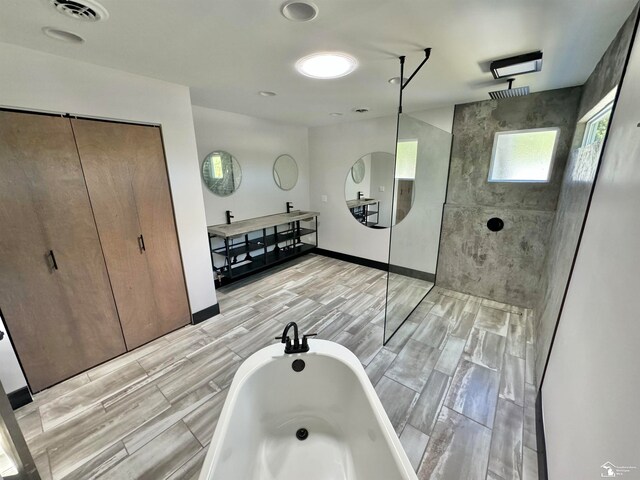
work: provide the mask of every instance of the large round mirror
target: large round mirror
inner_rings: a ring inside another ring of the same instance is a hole
[[[286,154],[278,157],[274,163],[273,170],[273,175],[276,185],[283,190],[290,190],[295,187],[298,179],[298,167],[294,158]]]
[[[230,195],[238,189],[241,183],[242,177],[241,167],[236,158],[224,150],[210,152],[205,158],[202,165],[202,177],[205,184],[210,191],[219,196],[225,197]]]
[[[394,177],[394,155],[386,152],[374,152],[363,156],[357,160],[347,174],[345,182],[345,199],[348,210],[356,221],[365,226],[372,228],[387,228],[400,222],[408,213],[413,202],[415,174],[415,161],[412,175]],[[395,168],[396,172],[404,174],[404,170]],[[394,199],[394,186],[396,194]],[[355,179],[360,179],[359,183]]]

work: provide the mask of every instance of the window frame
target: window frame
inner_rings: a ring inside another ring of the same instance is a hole
[[[555,164],[557,149],[560,137],[561,131],[560,127],[544,127],[540,128],[536,128],[504,131],[495,132],[493,142],[490,165],[487,180],[490,183],[533,183],[537,184],[542,183],[549,183],[551,180]],[[492,179],[492,175],[495,167],[495,158],[499,136],[540,132],[550,132],[552,131],[556,133],[553,147],[552,148],[550,160],[546,179]]]
[[[608,114],[610,119],[613,111],[614,101],[608,103],[596,113],[589,118],[586,123],[585,128],[584,134],[582,139],[581,148],[598,142],[594,141],[595,134],[597,129],[596,125]],[[606,133],[605,136],[606,139]]]

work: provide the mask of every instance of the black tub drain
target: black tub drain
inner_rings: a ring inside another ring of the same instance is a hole
[[[296,435],[297,439],[301,441],[305,440],[307,439],[309,434],[308,430],[304,428],[301,428],[297,430]]]

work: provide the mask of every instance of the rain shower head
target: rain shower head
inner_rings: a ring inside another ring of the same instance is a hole
[[[514,79],[508,79],[508,85],[509,83],[508,89],[493,91],[489,92],[489,96],[495,100],[499,99],[510,98],[529,95],[530,91],[528,86],[519,87],[513,88],[512,85]]]

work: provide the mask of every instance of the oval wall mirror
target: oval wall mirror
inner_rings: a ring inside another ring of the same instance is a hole
[[[394,178],[394,155],[386,152],[373,152],[362,157],[355,162],[347,175],[345,182],[345,199],[348,210],[356,221],[365,226],[372,228],[387,228],[400,222],[407,214],[413,202],[414,190],[414,178]],[[396,199],[393,195],[395,185]],[[360,179],[359,183],[355,179]]]
[[[351,169],[351,175],[352,179],[356,184],[360,184],[363,180],[366,172],[366,166],[363,158],[359,158],[354,164]]]
[[[298,167],[294,158],[286,154],[278,157],[274,163],[273,168],[273,175],[276,185],[283,190],[291,190],[297,184],[298,176]]]
[[[231,195],[239,188],[242,178],[242,171],[239,163],[235,157],[228,152],[219,150],[209,153],[204,159],[201,172],[204,183],[211,192],[219,196],[224,197]]]

